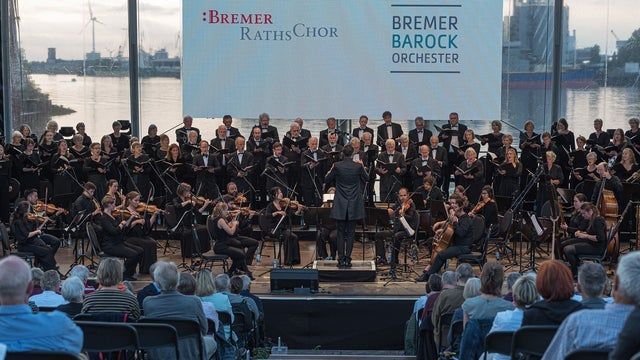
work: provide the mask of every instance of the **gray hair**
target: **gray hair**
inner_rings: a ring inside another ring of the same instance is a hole
[[[154,273],[155,282],[157,283],[161,291],[175,291],[179,280],[179,275],[178,270],[175,264],[171,262],[158,261],[156,264],[156,268],[153,273]]]
[[[44,272],[42,269],[38,268],[31,268],[30,273],[31,273],[31,277],[33,281],[34,285],[42,286],[41,285],[41,283],[44,276]]]
[[[636,279],[640,278],[640,251],[634,251],[622,257],[617,267],[616,276],[618,280],[618,291],[622,292],[622,294],[632,300],[636,305],[640,304],[640,282]]]
[[[32,275],[28,265],[25,261],[15,256],[11,255],[0,260],[0,298],[3,304],[15,303],[17,301],[26,298],[29,285],[32,279]]]
[[[450,285],[455,286],[456,284],[456,272],[452,271],[445,271],[442,275],[442,281],[443,285]]]
[[[44,276],[42,280],[42,285],[43,290],[48,291],[57,291],[59,287],[60,283],[60,277],[57,271],[55,270],[49,270],[44,273]]]
[[[215,288],[216,288],[216,292],[227,292],[229,291],[230,283],[230,279],[228,275],[223,273],[216,276],[214,280]]]
[[[466,299],[474,297],[480,295],[481,281],[479,278],[470,278],[466,283],[464,287],[463,294],[463,298]]]
[[[251,280],[249,276],[242,274],[244,275],[240,275],[243,281],[243,286],[242,290],[249,290],[251,282]]]
[[[72,268],[72,269],[70,273],[70,276],[79,278],[82,282],[86,282],[88,278],[89,272],[88,268],[86,266],[82,265],[77,265]]]
[[[511,272],[506,275],[506,282],[508,289],[512,289],[515,283],[522,275],[518,272]]]
[[[98,266],[97,275],[97,279],[99,284],[106,287],[113,286],[118,284],[122,281],[123,275],[123,267],[119,259],[115,258],[103,258]]]
[[[82,302],[85,288],[83,283],[81,279],[75,276],[71,276],[63,283],[62,288],[62,295],[65,300],[69,302],[80,303]]]
[[[513,286],[513,299],[517,307],[524,309],[535,303],[539,299],[539,295],[537,291],[536,285],[536,281],[533,277],[527,276],[520,276],[515,282]]]
[[[470,279],[475,277],[472,266],[468,263],[464,263],[459,265],[456,269],[456,276],[458,283],[462,284],[466,284],[466,282]]]
[[[601,264],[593,263],[585,263],[578,268],[578,283],[579,283],[583,298],[598,298],[603,294],[607,278],[605,270]]]

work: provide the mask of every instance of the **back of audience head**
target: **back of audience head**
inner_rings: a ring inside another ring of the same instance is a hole
[[[507,290],[512,292],[513,286],[518,279],[522,276],[519,272],[509,272],[506,276],[506,280]]]
[[[86,283],[88,279],[89,274],[89,270],[86,266],[82,265],[77,265],[72,268],[70,272],[70,276],[79,278],[83,283]]]
[[[573,279],[571,271],[566,265],[556,260],[550,260],[542,263],[539,269],[536,279],[536,286],[540,295],[547,301],[563,301],[568,300],[573,296],[574,292]]]
[[[116,286],[122,281],[123,277],[123,267],[121,263],[118,259],[114,258],[103,258],[100,263],[97,272],[97,279],[98,283],[104,287]]]
[[[229,292],[230,283],[230,279],[228,275],[223,273],[216,276],[214,280],[215,288],[216,288],[216,292],[220,293],[225,292]]]
[[[184,295],[194,295],[196,290],[196,281],[194,277],[188,272],[183,272],[179,274],[179,278],[177,288],[178,292]]]
[[[243,279],[243,286],[242,290],[245,291],[250,291],[251,281],[250,277],[247,275],[243,275],[245,274],[239,276]]]
[[[517,308],[524,309],[528,307],[537,301],[539,297],[536,287],[536,280],[531,277],[527,276],[522,276],[517,279],[512,288],[513,294],[513,302]]]
[[[53,291],[55,292],[59,290],[61,281],[58,272],[55,270],[49,270],[45,272],[42,281],[42,285],[43,290],[48,291]]]
[[[468,263],[464,263],[459,265],[456,269],[456,274],[457,282],[459,285],[463,285],[470,279],[475,277],[472,266]]]
[[[482,285],[480,291],[481,293],[489,295],[500,296],[501,294],[503,281],[504,277],[504,273],[503,266],[499,263],[495,261],[490,261],[485,264],[482,269],[481,277],[481,281]]]
[[[441,280],[443,288],[454,288],[456,285],[456,276],[457,276],[455,271],[449,271],[451,270],[443,272]]]
[[[640,278],[640,251],[634,251],[622,257],[618,265],[616,273],[616,281],[614,285],[614,292],[613,292],[615,301],[619,303],[632,303],[636,305],[640,305],[640,281],[637,280]]]
[[[243,288],[244,283],[243,282],[241,277],[236,275],[230,278],[230,287],[229,291],[233,294],[240,294]]]
[[[75,276],[70,276],[62,285],[62,290],[61,292],[63,297],[67,302],[74,303],[82,303],[85,289],[84,284],[81,279]]]
[[[425,286],[426,290],[427,293],[434,292],[438,292],[442,290],[443,285],[442,281],[442,277],[438,274],[431,274]]]
[[[42,286],[42,280],[44,276],[44,272],[42,269],[38,268],[31,268],[31,273],[32,279],[34,286]]]
[[[466,283],[464,287],[463,294],[463,298],[466,299],[475,297],[481,294],[480,290],[482,285],[480,279],[476,278],[470,278]]]
[[[212,273],[209,269],[200,269],[196,274],[196,296],[200,297],[204,297],[209,296],[215,293],[215,287],[213,278]]]
[[[0,260],[0,305],[13,305],[26,304],[28,298],[32,291],[33,287],[31,272],[27,263],[23,260],[15,256],[9,256]]]
[[[166,292],[175,291],[178,285],[179,275],[178,270],[175,264],[167,262],[162,261],[158,261],[155,268],[154,273],[155,282],[156,282],[161,291]]]
[[[593,263],[585,263],[578,268],[578,290],[581,292],[583,299],[594,298],[598,298],[602,296],[607,282],[608,281],[605,270],[601,264]]]
[[[154,272],[156,268],[157,264],[157,262],[151,264],[149,268],[149,274],[152,281],[155,282]]]

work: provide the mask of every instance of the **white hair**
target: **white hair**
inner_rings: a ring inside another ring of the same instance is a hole
[[[77,265],[72,268],[70,275],[79,278],[82,282],[86,282],[87,278],[88,280],[89,271],[87,267],[83,265]]]
[[[156,264],[156,267],[153,273],[154,275],[155,281],[158,285],[161,291],[175,291],[179,280],[179,275],[178,270],[175,264],[171,262],[158,261]]]
[[[636,279],[640,279],[640,251],[634,251],[622,257],[618,265],[616,273],[618,280],[618,290],[631,300],[637,305],[640,304],[640,282]]]
[[[62,295],[65,300],[69,302],[82,302],[83,297],[85,288],[83,283],[78,277],[72,276],[63,282],[62,289]]]

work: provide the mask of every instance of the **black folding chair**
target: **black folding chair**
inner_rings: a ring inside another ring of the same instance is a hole
[[[144,352],[155,349],[162,348],[171,348],[176,359],[179,359],[178,335],[176,330],[173,326],[166,324],[144,323],[134,323],[132,324],[138,333],[138,348],[140,351],[140,358],[144,360]]]
[[[165,318],[146,318],[144,317],[138,320],[138,323],[167,324],[171,326],[176,330],[178,338],[178,345],[180,353],[184,359],[191,358],[195,358],[200,359],[204,358],[204,346],[200,330],[200,326],[197,321],[189,319]],[[197,347],[197,353],[193,352],[192,344]]]
[[[485,338],[485,348],[484,359],[487,360],[487,353],[496,353],[509,356],[511,353],[512,343],[514,332],[512,331],[496,331],[488,334]]]
[[[523,326],[514,333],[513,338],[511,355],[512,359],[519,359],[525,357],[529,359],[536,359],[541,358],[552,340],[557,330],[558,326],[552,325],[541,325],[539,326]]]
[[[138,335],[136,330],[131,324],[123,323],[104,322],[94,321],[74,321],[82,329],[84,338],[83,343],[83,351],[94,352],[112,352],[126,350],[135,351],[138,347]]]

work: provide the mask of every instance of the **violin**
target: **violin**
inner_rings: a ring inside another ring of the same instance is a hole
[[[403,214],[410,209],[411,205],[413,204],[413,200],[411,199],[407,199],[402,205],[399,211],[399,214]]]
[[[242,207],[230,211],[230,213],[239,214],[243,216],[251,216],[256,214],[257,212],[253,210],[252,210],[248,207]]]
[[[469,213],[469,215],[474,215],[483,208],[486,204],[490,202],[492,200],[489,198],[485,198],[487,199],[481,199],[478,203]]]
[[[147,203],[141,202],[140,202],[136,208],[136,211],[140,213],[144,213],[145,212],[153,214],[158,213],[165,213],[165,210],[159,208],[155,205],[148,205]]]
[[[26,214],[26,219],[30,221],[43,222],[47,221],[47,218],[43,216],[39,216],[34,214],[28,213],[30,214]]]
[[[248,199],[243,195],[241,194],[237,196],[236,196],[234,200],[235,203],[238,204],[248,203]]]
[[[279,200],[280,207],[286,207],[287,205],[292,209],[297,209],[300,207],[301,209],[305,209],[306,207],[298,202],[299,201],[288,199],[290,198],[284,198]]]
[[[39,212],[46,212],[46,214],[53,214],[62,209],[64,215],[68,215],[69,211],[65,209],[59,208],[52,204],[46,204],[42,201],[38,201],[36,205],[34,207],[34,211]]]
[[[125,209],[115,209],[117,210],[113,210],[111,214],[114,217],[121,217],[125,219],[128,219],[132,217],[135,219],[135,218],[139,218],[141,217],[137,214],[132,214],[129,210]]]
[[[206,200],[207,200],[205,197],[201,196],[195,196],[191,194],[190,193],[187,197],[187,199],[192,199],[190,200],[195,201],[196,205],[201,206],[203,206]]]

